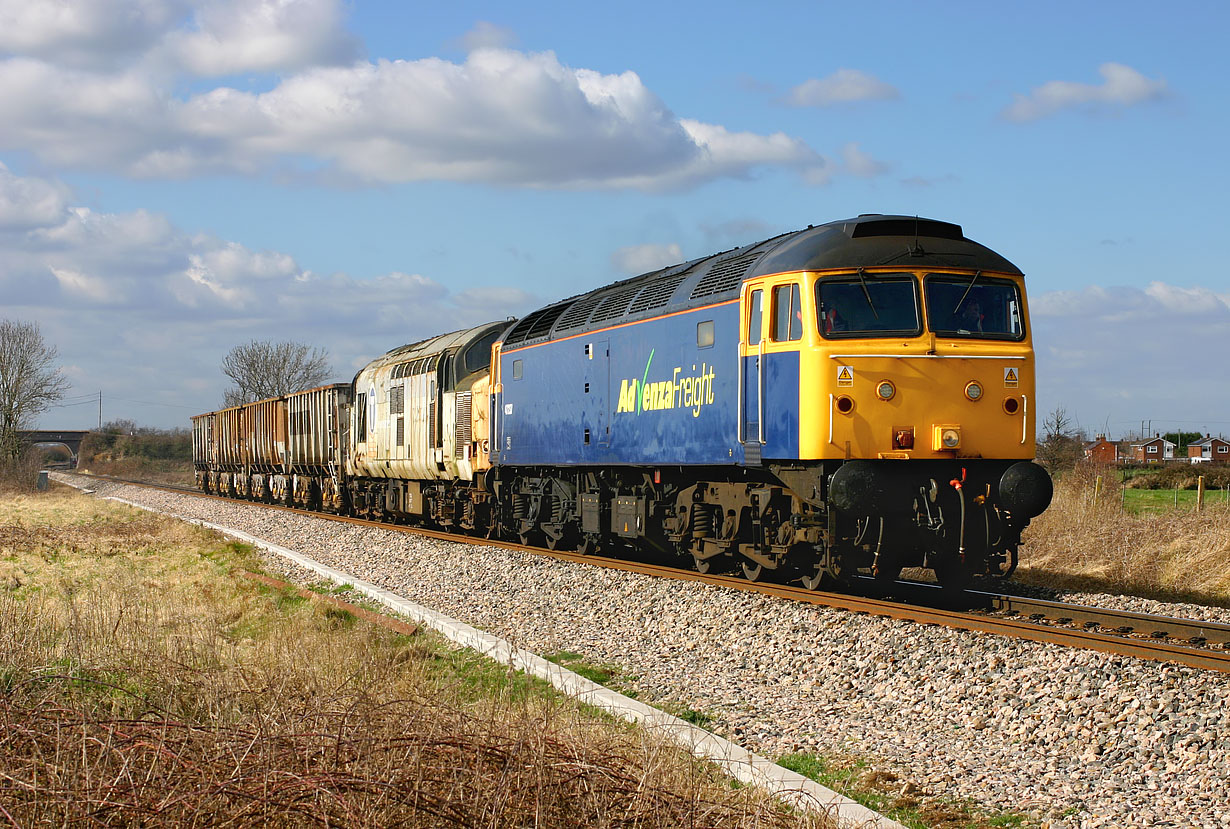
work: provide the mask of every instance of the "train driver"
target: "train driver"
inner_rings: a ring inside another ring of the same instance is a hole
[[[978,299],[970,298],[962,307],[958,315],[955,327],[959,330],[970,332],[982,332],[984,316]]]

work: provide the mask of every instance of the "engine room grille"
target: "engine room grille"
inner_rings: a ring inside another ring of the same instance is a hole
[[[396,431],[395,444],[402,447],[405,443],[404,426],[404,417],[396,417]]]
[[[600,294],[582,298],[573,303],[568,310],[560,319],[557,330],[563,330],[583,326],[590,314],[603,298]]]
[[[469,446],[472,441],[472,393],[466,392],[456,394],[455,456],[459,459],[463,458],[465,454],[465,448]]]
[[[509,348],[531,340],[546,336],[550,331],[555,322],[569,306],[566,302],[538,310],[522,319],[509,333],[505,343],[505,348]]]
[[[658,280],[645,287],[635,298],[628,309],[631,314],[664,306],[668,303],[674,292],[686,277],[687,273],[680,273],[673,276]]]
[[[591,324],[620,317],[626,313],[628,305],[636,293],[640,290],[641,286],[637,285],[606,296],[594,311],[590,319]]]
[[[743,276],[761,254],[757,252],[714,264],[709,272],[699,281],[690,298],[696,298],[718,294],[736,289],[740,283]]]

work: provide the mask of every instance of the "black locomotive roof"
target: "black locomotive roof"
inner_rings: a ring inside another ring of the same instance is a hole
[[[737,298],[745,279],[784,272],[889,267],[911,270],[938,268],[987,271],[1021,275],[1021,271],[1009,261],[983,245],[965,238],[959,225],[911,216],[869,214],[803,229],[617,282],[534,311],[519,321],[505,336],[505,349],[573,335],[598,328]]]

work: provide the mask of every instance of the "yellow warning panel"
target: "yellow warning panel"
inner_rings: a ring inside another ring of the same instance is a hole
[[[1019,384],[1019,370],[1015,367],[1005,367],[1004,372],[1004,388],[1016,388]]]
[[[846,387],[853,386],[854,378],[853,371],[850,366],[843,365],[838,367],[837,378],[837,385],[840,387]]]

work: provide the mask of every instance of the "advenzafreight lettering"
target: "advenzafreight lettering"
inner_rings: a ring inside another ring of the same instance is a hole
[[[622,379],[616,413],[637,412],[639,399],[641,411],[653,411],[676,408],[691,409],[693,417],[698,417],[703,407],[714,402],[713,382],[715,374],[714,368],[702,363],[699,374],[682,376],[683,367],[674,367],[671,380],[652,382],[643,382],[638,378]]]

